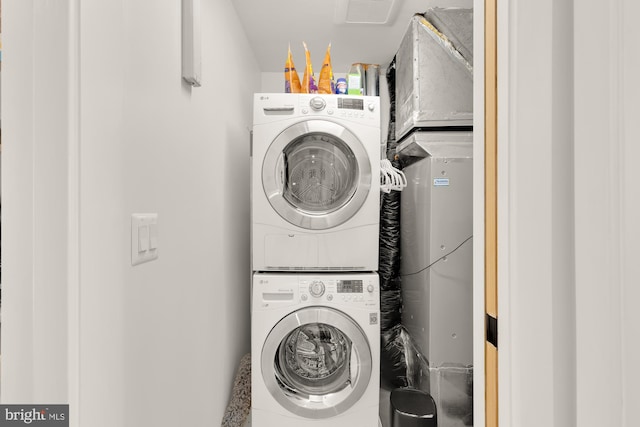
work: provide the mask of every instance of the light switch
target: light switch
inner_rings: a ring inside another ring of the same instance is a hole
[[[153,223],[149,225],[149,250],[153,250],[158,248],[158,227],[157,223]]]
[[[148,213],[146,214],[132,214],[131,219],[131,265],[136,265],[153,260],[158,258],[159,247],[158,234],[158,214],[154,213]]]
[[[138,252],[144,252],[148,250],[149,248],[149,226],[146,225],[142,225],[138,227]]]

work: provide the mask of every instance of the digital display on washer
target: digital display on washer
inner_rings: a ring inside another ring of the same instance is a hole
[[[363,280],[341,280],[337,282],[337,293],[363,293]]]
[[[338,98],[338,108],[341,109],[364,110],[364,100],[356,97],[344,98],[340,97],[342,98]]]

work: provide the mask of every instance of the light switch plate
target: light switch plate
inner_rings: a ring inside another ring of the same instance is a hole
[[[153,260],[158,258],[158,213],[148,213],[142,214],[136,213],[131,215],[131,262],[132,266]]]

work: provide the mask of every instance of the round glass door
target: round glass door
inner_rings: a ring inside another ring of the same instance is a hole
[[[287,391],[300,391],[308,395],[316,395],[339,392],[350,384],[350,362],[352,342],[338,328],[322,323],[313,323],[300,326],[290,333],[282,340],[274,358],[274,365],[276,378],[283,389]]]
[[[346,204],[351,198],[357,189],[358,163],[352,151],[345,143],[326,133],[312,133],[298,137],[287,145],[283,153],[285,164],[284,198],[295,208],[306,213],[324,215],[337,210]]]
[[[266,194],[273,208],[285,219],[292,224],[309,229],[324,229],[336,226],[346,221],[356,213],[364,202],[371,184],[371,169],[367,153],[358,139],[347,129],[335,123],[318,120],[312,120],[297,124],[283,131],[274,141],[267,152],[263,165],[263,183]]]
[[[279,322],[269,335],[263,347],[262,362],[262,371],[264,380],[271,394],[280,404],[293,413],[309,418],[318,419],[334,416],[347,410],[362,396],[369,382],[372,367],[371,354],[367,338],[359,327],[351,318],[340,312],[326,307],[311,307],[291,314]]]

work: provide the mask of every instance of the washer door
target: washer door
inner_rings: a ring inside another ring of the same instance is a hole
[[[367,197],[371,184],[371,169],[368,155],[363,145],[352,132],[338,124],[322,120],[311,120],[292,125],[277,136],[268,149],[263,162],[262,176],[265,193],[271,205],[280,216],[292,224],[306,229],[319,230],[327,229],[342,224],[358,212]]]
[[[280,321],[272,330],[265,341],[262,352],[262,375],[269,392],[283,407],[292,413],[309,419],[324,419],[343,413],[356,403],[363,395],[368,385],[372,371],[372,359],[370,345],[362,329],[347,315],[339,311],[326,307],[308,307],[292,313]]]

